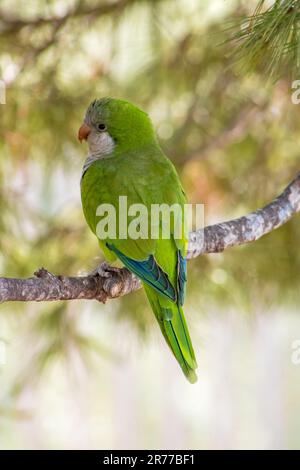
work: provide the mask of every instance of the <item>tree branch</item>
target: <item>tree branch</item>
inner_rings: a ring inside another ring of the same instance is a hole
[[[0,278],[0,302],[11,301],[44,301],[86,299],[94,299],[102,302],[125,295],[140,288],[142,283],[126,269],[108,268],[103,277],[98,274],[78,277],[55,276],[43,268],[35,273],[35,277],[24,279]],[[209,226],[189,234],[188,258],[190,259],[206,253],[217,253],[231,247],[251,242],[256,240],[286,223],[295,214],[300,211],[300,172],[296,177],[277,198],[263,208],[237,219]]]
[[[135,2],[137,0],[117,0],[113,2],[101,3],[91,7],[82,6],[80,2],[69,10],[62,16],[41,16],[31,19],[26,19],[11,16],[4,11],[0,11],[0,33],[3,34],[11,33],[15,34],[25,27],[39,27],[44,25],[65,22],[70,18],[88,16],[92,16],[97,17],[106,15],[117,11],[117,12],[121,11],[128,5]]]
[[[138,2],[140,0],[116,0],[112,2],[110,1],[105,3],[101,2],[91,6],[82,4],[79,0],[76,5],[71,8],[62,16],[40,16],[30,19],[25,19],[22,17],[16,17],[11,15],[3,10],[0,10],[0,35],[7,34],[16,34],[25,27],[36,28],[46,25],[60,23],[66,23],[71,18],[78,18],[87,17],[90,19],[96,19],[103,16],[115,13],[119,15],[123,12],[124,9]],[[159,3],[160,0],[153,0]]]

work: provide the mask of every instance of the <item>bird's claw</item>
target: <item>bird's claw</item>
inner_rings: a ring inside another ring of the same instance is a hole
[[[119,272],[119,269],[114,267],[110,265],[106,262],[105,261],[98,265],[91,273],[90,271],[89,276],[95,276],[97,275],[101,277],[107,278],[111,277],[111,273]]]

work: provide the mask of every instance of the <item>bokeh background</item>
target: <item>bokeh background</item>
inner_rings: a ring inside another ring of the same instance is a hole
[[[87,228],[81,209],[79,183],[87,146],[78,144],[76,135],[86,107],[94,97],[110,96],[128,99],[146,110],[153,120],[162,146],[177,168],[190,201],[205,203],[206,224],[240,216],[271,201],[299,171],[300,121],[299,107],[291,102],[291,82],[299,77],[285,67],[271,78],[261,62],[246,69],[234,55],[240,46],[230,40],[235,21],[252,13],[258,2],[227,0],[81,0],[1,0],[0,5],[0,79],[6,83],[6,104],[0,104],[0,276],[29,277],[41,265],[56,274],[75,275],[91,271],[101,260],[97,242]],[[189,286],[185,310],[199,362],[199,382],[193,386],[186,381],[164,343],[142,290],[104,305],[92,300],[50,303],[9,303],[0,305],[0,337],[6,360],[0,365],[0,449],[35,448],[149,449],[300,448],[300,364],[292,363],[293,342],[300,338],[300,319],[299,315],[300,221],[297,216],[286,225],[257,242],[219,254],[203,256],[189,262]]]

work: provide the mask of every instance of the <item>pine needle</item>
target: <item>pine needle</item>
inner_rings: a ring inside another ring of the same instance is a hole
[[[300,62],[300,36],[299,32],[300,24],[300,0],[278,0],[270,7],[265,9],[265,0],[260,0],[251,16],[240,18],[230,26],[232,33],[230,40],[236,45],[232,56],[244,67],[262,67],[268,75],[273,77],[289,71],[293,73],[299,72]]]

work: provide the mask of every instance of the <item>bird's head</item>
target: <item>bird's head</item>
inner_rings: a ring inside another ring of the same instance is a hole
[[[110,98],[95,99],[89,106],[86,112],[83,123],[80,128],[78,134],[79,141],[86,140],[89,146],[89,153],[101,155],[110,154],[114,149],[124,151],[140,147],[156,139],[152,124],[148,115],[134,105],[126,101]]]

